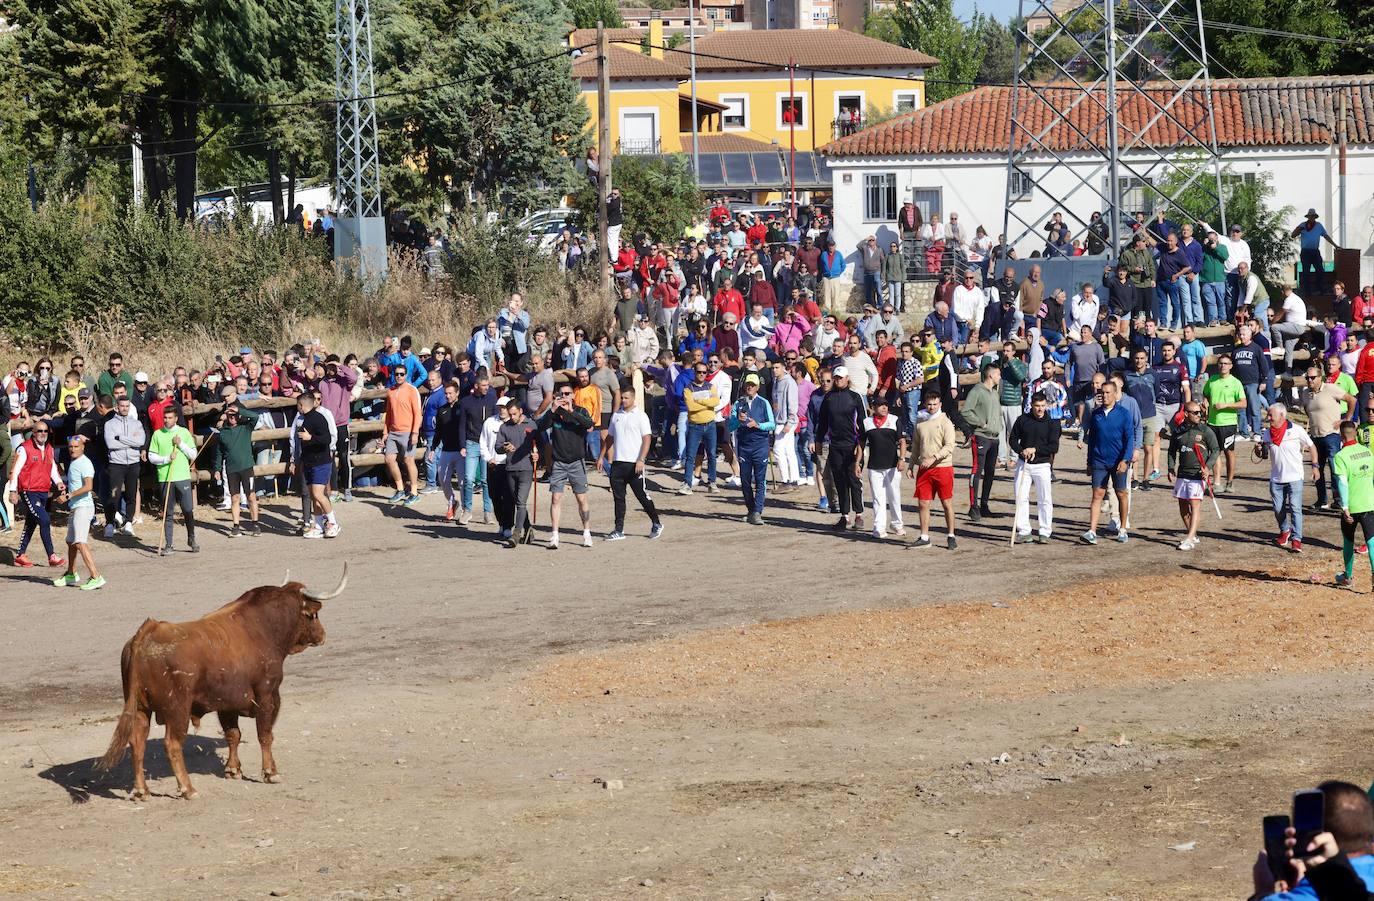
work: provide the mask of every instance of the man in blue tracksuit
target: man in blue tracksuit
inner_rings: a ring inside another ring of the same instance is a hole
[[[765,500],[770,440],[776,426],[771,404],[759,394],[760,377],[751,371],[743,377],[743,395],[732,405],[728,427],[735,434],[736,452],[748,523],[756,525],[763,524],[762,514]]]
[[[380,365],[387,368],[389,372],[400,366],[406,373],[407,380],[418,388],[426,381],[427,372],[422,364],[412,351],[412,337],[408,335],[401,338],[399,345],[399,352],[384,356],[379,361]]]
[[[1119,542],[1127,541],[1126,524],[1129,520],[1128,480],[1135,449],[1135,427],[1130,413],[1119,402],[1121,389],[1115,380],[1109,378],[1101,388],[1101,403],[1093,409],[1087,434],[1087,459],[1092,485],[1092,498],[1089,529],[1080,537],[1084,543],[1095,544],[1101,504],[1110,484],[1120,504],[1120,528],[1116,537]]]

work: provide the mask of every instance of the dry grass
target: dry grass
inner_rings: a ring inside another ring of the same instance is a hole
[[[962,603],[825,615],[708,632],[602,652],[562,656],[535,673],[527,684],[531,694],[563,704],[580,702],[621,703],[642,711],[669,711],[723,703],[761,709],[828,692],[938,691],[966,697],[1021,697],[1048,692],[1275,672],[1305,672],[1368,666],[1367,640],[1374,618],[1366,596],[1309,583],[1307,573],[1287,566],[1243,578],[1191,574],[1089,584],[1005,602],[1008,606]]]

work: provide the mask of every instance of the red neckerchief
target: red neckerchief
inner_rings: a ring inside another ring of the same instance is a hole
[[[1289,426],[1289,422],[1285,419],[1280,427],[1271,427],[1269,430],[1272,444],[1276,446],[1280,445],[1284,437]]]
[[[1342,441],[1342,448],[1347,447],[1355,445],[1359,443],[1357,440],[1352,440],[1348,441]]]
[[[887,414],[880,418],[875,415],[872,417],[876,427],[881,428],[883,427],[888,417]]]

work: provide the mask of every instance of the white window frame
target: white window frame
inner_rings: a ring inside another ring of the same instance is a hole
[[[867,104],[866,91],[862,90],[839,90],[835,92],[833,99],[833,120],[839,120],[840,104],[841,99],[851,99],[857,97],[859,101],[859,112],[861,119],[866,119]]]
[[[897,194],[897,174],[893,172],[869,172],[863,174],[862,192],[863,214],[865,223],[883,223],[896,221],[899,204]],[[889,217],[874,217],[869,202],[869,192],[875,189],[890,191],[892,209]],[[874,179],[883,179],[885,183],[881,185],[874,185],[869,182]]]
[[[639,107],[622,107],[618,112],[618,128],[616,146],[620,146],[625,138],[625,122],[627,114],[635,115],[648,114],[652,117],[653,127],[653,140],[655,147],[650,153],[661,151],[663,136],[660,118],[660,111],[658,107],[648,106]]]
[[[900,89],[893,91],[893,100],[892,109],[894,113],[900,113],[912,111],[920,109],[920,91],[911,89]],[[899,104],[901,100],[910,98],[911,106],[911,110],[905,111],[899,109]]]
[[[782,133],[788,133],[789,125],[783,120],[781,102],[785,99],[792,98],[800,109],[801,120],[794,125],[798,129],[810,128],[807,120],[809,113],[809,99],[808,92],[794,92],[790,94],[785,91],[775,93],[775,103],[774,108],[777,130]]]
[[[1033,196],[1035,187],[1033,176],[1028,172],[1014,167],[1009,175],[1008,195],[1011,202],[1021,202],[1031,200]]]
[[[750,94],[721,94],[717,101],[726,106],[727,110],[722,112],[721,121],[723,131],[748,131],[750,126]],[[740,102],[743,120],[743,125],[732,125],[726,124],[726,119],[729,112],[729,106],[736,101]]]

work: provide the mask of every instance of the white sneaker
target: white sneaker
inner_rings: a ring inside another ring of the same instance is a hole
[[[872,534],[875,539],[881,540],[885,537],[885,533],[883,530],[875,529]]]
[[[1196,546],[1196,540],[1186,538],[1177,545],[1177,549],[1181,551],[1188,551],[1193,550]]]
[[[465,525],[469,523],[470,517],[470,511],[466,508],[461,508],[458,518],[459,525]]]
[[[135,536],[135,531],[133,527],[133,523],[127,522],[117,531],[127,536]]]
[[[589,548],[593,546],[593,540],[590,531],[584,531],[582,541],[582,546]]]
[[[324,537],[324,533],[316,526],[312,526],[303,533],[302,537],[308,539],[320,539]]]
[[[336,538],[340,533],[341,527],[337,522],[327,524],[324,530],[323,534],[325,538]]]
[[[736,476],[732,476],[723,481],[725,486],[734,488],[741,487],[741,480]]]

